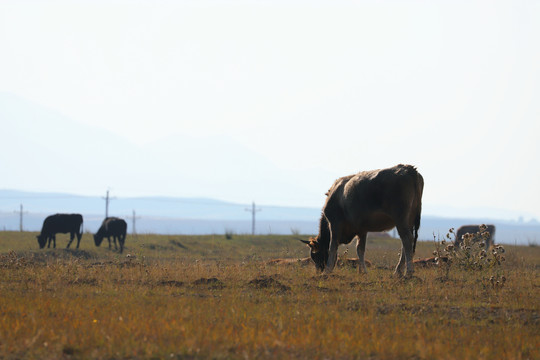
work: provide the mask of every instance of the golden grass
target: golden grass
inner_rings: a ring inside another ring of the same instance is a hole
[[[222,359],[259,358],[339,359],[540,359],[539,274],[540,248],[507,246],[507,260],[502,267],[480,272],[454,270],[447,280],[437,268],[417,269],[415,278],[408,280],[395,279],[392,275],[399,247],[397,240],[378,239],[368,242],[367,257],[374,263],[367,275],[359,275],[353,268],[340,268],[330,275],[317,275],[313,267],[299,264],[269,265],[266,260],[277,257],[306,257],[307,249],[289,236],[236,236],[227,241],[224,236],[164,236],[150,235],[127,239],[127,250],[121,255],[104,248],[94,248],[88,235],[83,236],[81,251],[39,250],[33,233],[0,233],[0,359],[17,359],[95,358],[102,359]],[[433,243],[420,243],[417,253],[426,257],[434,248]],[[503,285],[496,286],[488,279],[503,275],[508,279]],[[56,244],[63,248],[67,242],[59,236]]]

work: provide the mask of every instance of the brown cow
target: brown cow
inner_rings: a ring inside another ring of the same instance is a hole
[[[463,235],[468,233],[472,234],[476,234],[477,232],[481,232],[480,227],[482,225],[466,225],[459,227],[456,233],[455,246],[459,248],[460,245],[463,240]],[[489,232],[489,236],[487,239],[485,247],[487,251],[494,241],[495,227],[494,225],[485,225],[486,229],[485,231]]]
[[[394,273],[400,276],[403,275],[403,268],[406,263],[406,274],[410,277],[413,273],[413,259],[421,216],[421,201],[424,183],[423,178],[413,166],[400,164],[391,168],[361,172],[355,175],[346,176],[336,180],[328,192],[321,216],[318,236],[307,241],[303,240],[311,249],[310,254],[318,270],[331,272],[336,264],[338,245],[343,244],[348,244],[357,236],[357,251],[359,259],[359,272],[365,272],[366,268],[364,259],[365,247],[368,232],[375,232],[389,230],[396,227],[402,241],[401,256]]]

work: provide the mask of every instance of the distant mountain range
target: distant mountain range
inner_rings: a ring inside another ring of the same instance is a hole
[[[252,204],[238,204],[218,200],[201,198],[148,197],[114,198],[110,200],[109,215],[125,218],[128,222],[130,233],[133,227],[133,216],[135,211],[135,224],[137,233],[184,234],[222,234],[226,232],[243,233],[250,233],[252,224]],[[20,222],[20,205],[23,204],[23,229],[27,231],[39,231],[45,217],[50,214],[75,212],[83,214],[86,231],[95,232],[105,215],[105,200],[101,197],[84,196],[61,193],[43,193],[12,190],[0,190],[0,230],[19,230]],[[496,241],[514,244],[540,243],[540,225],[537,221],[523,222],[487,219],[459,218],[444,218],[423,214],[419,239],[426,240],[433,240],[434,236],[442,238],[452,226],[456,228],[464,224],[485,223],[492,223],[496,225]],[[315,208],[268,206],[256,204],[256,233],[261,234],[315,234],[318,230],[318,221],[321,209]]]

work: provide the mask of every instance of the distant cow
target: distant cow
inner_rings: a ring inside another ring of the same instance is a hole
[[[127,223],[122,219],[115,217],[109,217],[104,219],[100,227],[94,237],[95,246],[99,247],[101,244],[104,238],[107,238],[109,243],[109,249],[111,249],[111,241],[110,237],[112,237],[114,242],[115,250],[118,249],[117,242],[117,238],[120,249],[120,253],[122,253],[124,246],[127,230]]]
[[[458,248],[460,246],[463,240],[463,235],[468,233],[475,234],[480,231],[480,225],[465,225],[457,229],[456,235],[455,244]],[[485,246],[486,250],[492,245],[494,241],[495,227],[494,225],[486,225],[486,230],[491,235],[487,239]]]
[[[423,178],[412,165],[399,165],[386,169],[361,172],[355,175],[346,176],[336,180],[328,192],[321,216],[318,236],[307,241],[303,240],[311,249],[311,256],[318,270],[332,271],[336,263],[338,245],[350,243],[354,237],[358,236],[357,247],[360,273],[366,271],[364,256],[367,233],[389,230],[396,227],[402,241],[402,247],[401,256],[395,270],[395,274],[402,276],[405,263],[407,276],[413,275],[413,256],[415,249],[421,217],[421,201],[424,183]]]
[[[82,233],[83,217],[79,214],[56,214],[48,216],[44,221],[41,232],[37,237],[38,242],[40,249],[44,248],[46,244],[49,249],[52,241],[53,241],[53,247],[56,248],[56,233],[70,233],[70,240],[67,245],[67,248],[69,248],[74,239],[75,235],[77,236],[77,248],[79,248]]]

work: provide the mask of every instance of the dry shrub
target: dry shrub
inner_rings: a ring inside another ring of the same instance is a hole
[[[499,267],[505,260],[505,250],[503,246],[495,244],[489,250],[485,250],[485,245],[490,236],[486,225],[481,225],[478,232],[473,234],[469,233],[463,235],[463,240],[459,246],[455,246],[455,241],[452,241],[452,234],[455,239],[455,233],[452,227],[442,241],[436,241],[436,248],[433,252],[436,261],[440,268],[445,272],[445,276],[448,277],[450,270],[455,268],[467,271],[483,271]]]

